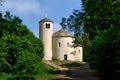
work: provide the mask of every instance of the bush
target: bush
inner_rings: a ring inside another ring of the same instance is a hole
[[[17,62],[16,62],[14,67],[13,68],[13,74],[17,76],[19,78],[31,78],[36,74],[38,74],[40,66],[40,61],[39,57],[35,54],[29,53],[30,52],[25,52],[21,54],[18,59]]]

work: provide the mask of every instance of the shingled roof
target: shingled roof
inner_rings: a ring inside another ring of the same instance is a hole
[[[53,37],[72,37],[74,36],[67,31],[63,29],[62,29],[58,31],[53,34]]]
[[[53,24],[53,21],[48,18],[45,18],[40,21],[39,20],[39,24],[41,22],[52,22]]]

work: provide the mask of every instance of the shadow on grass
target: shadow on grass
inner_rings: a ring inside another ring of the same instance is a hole
[[[37,80],[33,77],[28,77],[30,78],[24,77],[14,77],[6,79],[9,80]]]
[[[62,64],[59,66],[71,67],[77,67],[84,66],[86,64],[81,64],[77,62],[73,62],[71,63]]]
[[[49,71],[50,74],[60,74],[60,70],[56,70],[54,71]]]

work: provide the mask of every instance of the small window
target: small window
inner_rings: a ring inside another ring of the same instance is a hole
[[[80,53],[80,50],[77,51]]]
[[[59,41],[58,45],[60,48],[61,45]]]
[[[68,48],[69,47],[69,43],[67,43]]]
[[[50,28],[50,24],[46,24],[46,28]]]

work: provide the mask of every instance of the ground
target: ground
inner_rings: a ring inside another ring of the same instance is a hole
[[[84,62],[76,62],[62,61],[56,61],[50,62],[52,61],[46,61],[45,63],[56,68],[60,70],[60,73],[56,75],[56,77],[50,80],[99,80],[98,74],[93,70],[91,69],[90,68],[88,64]],[[43,79],[38,79],[41,80],[49,80],[45,78]]]

